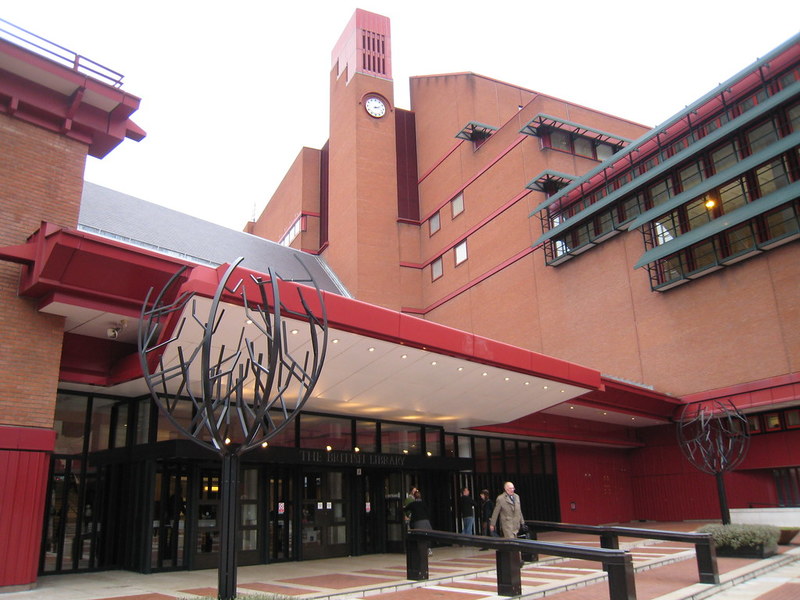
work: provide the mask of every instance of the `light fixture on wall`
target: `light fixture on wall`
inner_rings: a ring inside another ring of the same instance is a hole
[[[120,333],[126,329],[128,324],[126,319],[123,319],[118,322],[114,323],[113,322],[111,327],[107,328],[106,333],[107,337],[111,339],[117,339]]]

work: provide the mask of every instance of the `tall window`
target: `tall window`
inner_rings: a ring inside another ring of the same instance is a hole
[[[467,241],[465,240],[455,246],[454,250],[455,256],[455,264],[458,265],[462,263],[467,260]]]
[[[440,257],[436,259],[431,263],[431,279],[435,280],[443,276],[443,267],[442,258]]]
[[[440,221],[440,214],[437,210],[437,212],[429,218],[429,235],[432,235],[438,231],[439,231],[441,226]]]
[[[464,211],[464,204],[463,193],[460,193],[450,201],[452,213],[453,219]]]

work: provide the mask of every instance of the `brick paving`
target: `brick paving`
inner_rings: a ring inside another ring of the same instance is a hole
[[[494,552],[478,552],[476,548],[437,547],[429,563],[430,582],[414,582],[406,580],[404,555],[381,555],[243,567],[238,570],[238,590],[240,594],[269,593],[306,600],[319,599],[332,600],[373,596],[388,600],[498,600]],[[777,569],[773,576],[770,565],[800,558],[800,547],[781,545],[781,551],[792,550],[791,554],[777,561],[718,557],[721,586],[699,584],[693,545],[622,537],[620,547],[630,550],[634,563],[637,600],[699,600],[710,596],[717,600],[800,600],[800,561]],[[121,572],[109,572],[41,578],[41,589],[11,594],[10,600],[169,600],[216,595],[216,570],[143,575]],[[610,597],[605,573],[597,562],[559,559],[542,555],[539,562],[526,564],[521,574],[523,598],[539,598],[546,595],[549,600],[603,600]],[[597,538],[554,533],[542,535],[540,539],[598,547]],[[688,531],[699,526],[678,525]],[[760,569],[757,580],[753,569]]]

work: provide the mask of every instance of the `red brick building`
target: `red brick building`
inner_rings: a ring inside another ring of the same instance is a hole
[[[16,543],[0,551],[0,587],[31,586],[37,574],[118,567],[143,571],[214,566],[218,547],[219,462],[180,437],[156,409],[142,380],[135,335],[146,294],[184,266],[181,290],[210,298],[224,266],[244,255],[239,274],[263,276],[268,265],[291,278],[307,268],[324,292],[333,335],[326,370],[297,426],[243,463],[240,564],[400,550],[402,539],[401,497],[412,482],[436,499],[434,526],[457,529],[456,495],[463,486],[496,490],[513,478],[530,518],[589,523],[710,518],[719,515],[715,481],[685,462],[675,439],[675,422],[686,402],[729,399],[748,416],[754,434],[747,459],[727,480],[730,506],[798,504],[796,442],[800,425],[800,262],[798,258],[798,125],[800,44],[793,38],[654,129],[471,72],[413,77],[410,111],[394,106],[389,20],[357,10],[332,52],[329,140],[321,149],[303,148],[262,215],[240,234],[83,181],[85,155],[102,157],[121,141],[145,135],[131,120],[139,99],[121,90],[119,74],[0,40],[0,140],[9,151],[1,167],[0,307],[0,477],[7,492],[0,501],[0,534]],[[243,319],[242,303],[226,295],[227,311]]]
[[[729,399],[750,416],[754,446],[738,477],[730,477],[737,505],[797,503],[791,488],[799,458],[787,446],[798,423],[798,361],[800,354],[798,227],[798,39],[794,38],[716,87],[653,130],[546,95],[471,73],[413,77],[410,112],[393,105],[388,20],[358,11],[332,54],[330,139],[321,150],[305,149],[250,231],[323,257],[357,298],[594,368],[614,380],[633,382],[686,401]],[[638,399],[621,412],[578,401],[549,408],[513,422],[484,429],[548,437],[559,418],[576,417],[566,428],[600,428],[623,423],[633,428],[628,451],[557,445],[562,518],[583,521],[709,517],[716,511],[713,488],[680,458],[671,427],[655,429]],[[565,508],[578,487],[631,502],[619,514],[600,503]],[[602,472],[603,487],[585,483],[592,471]],[[355,57],[350,38],[362,32]],[[372,99],[380,99],[379,112],[371,112]]]

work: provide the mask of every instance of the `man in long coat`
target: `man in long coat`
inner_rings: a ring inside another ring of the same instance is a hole
[[[504,485],[504,492],[497,497],[490,521],[489,528],[491,532],[495,531],[499,518],[499,523],[502,537],[507,538],[515,538],[518,531],[524,523],[524,519],[521,508],[520,498],[515,492],[514,484],[507,481]]]

